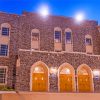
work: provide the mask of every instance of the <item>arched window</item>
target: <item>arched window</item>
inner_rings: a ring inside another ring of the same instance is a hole
[[[30,89],[31,91],[40,92],[45,92],[49,90],[49,85],[48,87],[49,83],[48,80],[49,82],[48,75],[48,69],[46,64],[40,61],[36,62],[36,63],[32,65],[31,70],[31,74],[30,85]]]
[[[61,51],[62,49],[62,37],[61,39],[62,35],[61,37],[62,32],[61,28],[57,27],[55,27],[54,30],[54,45],[55,51]]]
[[[33,29],[31,32],[31,49],[35,50],[39,50],[40,48],[40,31],[37,29]]]
[[[72,52],[73,50],[72,37],[72,30],[68,28],[66,29],[65,30],[65,50],[68,52]]]
[[[86,53],[93,53],[93,47],[92,36],[87,34],[86,36],[85,34],[85,41],[86,49]]]
[[[60,92],[75,92],[76,88],[75,87],[75,73],[74,69],[70,64],[66,63],[62,64],[59,68],[59,72],[57,73],[59,73],[58,77],[59,75],[58,80],[58,85],[59,87],[58,88]]]
[[[2,24],[1,25],[1,35],[5,36],[9,36],[10,34],[10,27],[11,27],[8,23],[4,23]]]
[[[77,78],[78,82],[77,80],[78,84],[78,91],[81,92],[93,92],[94,88],[93,87],[93,76],[92,71],[88,65],[84,64],[83,64],[79,66],[77,70]]]
[[[9,55],[8,51],[9,53],[9,46],[10,34],[11,26],[7,23],[3,23],[1,24],[1,28],[0,41],[0,56],[8,56]]]

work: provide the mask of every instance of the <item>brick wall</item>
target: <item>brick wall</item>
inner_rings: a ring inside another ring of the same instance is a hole
[[[46,51],[51,52],[49,51],[54,51],[54,27],[60,27],[62,30],[62,47],[64,52],[65,50],[65,36],[64,32],[66,28],[70,28],[72,30],[73,44],[73,51],[76,52],[85,52],[85,42],[84,42],[86,33],[87,34],[89,34],[92,36],[93,40],[93,51],[95,55],[97,54],[99,55],[100,53],[100,33],[99,33],[97,28],[98,24],[96,21],[86,21],[80,25],[77,25],[72,18],[68,17],[56,16],[48,16],[48,18],[44,19],[40,16],[39,15],[34,13],[25,12],[24,11],[22,15],[9,14],[1,12],[0,13],[0,25],[3,23],[8,23],[11,25],[10,42],[10,46],[9,44],[10,49],[9,53],[9,57],[0,57],[0,66],[8,66],[8,76],[7,81],[8,79],[7,85],[11,87],[17,82],[16,87],[16,89],[23,90],[29,90],[29,82],[30,68],[33,63],[39,60],[43,60],[48,66],[55,66],[60,67],[58,66],[65,62],[70,63],[76,69],[80,64],[84,63],[89,65],[92,69],[96,67],[97,68],[99,68],[100,64],[99,62],[100,60],[99,56],[87,56],[85,54],[69,53],[49,53],[51,54],[43,53],[38,53],[34,52],[32,55],[28,52],[20,51],[19,53],[19,49],[30,49],[31,47],[31,30],[35,28],[39,29],[40,33],[40,50],[42,51]],[[56,82],[55,83],[50,75],[50,81],[52,85],[50,85],[50,91],[57,91],[58,87],[57,86],[57,77],[55,77]],[[16,68],[16,62],[18,54],[21,61],[21,66],[18,68]],[[95,84],[95,88],[98,89],[99,89],[99,85],[96,85]],[[17,81],[16,79],[17,76]],[[23,83],[25,82],[26,84]],[[99,80],[98,83],[99,84]]]

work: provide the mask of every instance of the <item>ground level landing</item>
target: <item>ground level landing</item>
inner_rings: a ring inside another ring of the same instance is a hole
[[[47,93],[33,92],[20,92],[16,93],[12,92],[13,93],[0,93],[0,100],[100,100],[100,93]]]

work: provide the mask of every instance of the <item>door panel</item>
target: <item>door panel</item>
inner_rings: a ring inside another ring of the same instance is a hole
[[[72,92],[73,91],[72,86],[72,75],[60,74],[60,92]]]
[[[90,92],[91,90],[90,80],[90,76],[88,75],[78,75],[78,84],[79,92]]]
[[[32,91],[36,91],[40,92],[38,91],[44,92],[42,91],[47,91],[47,86],[48,88],[47,83],[48,83],[46,77],[47,76],[43,73],[33,73],[32,80]]]

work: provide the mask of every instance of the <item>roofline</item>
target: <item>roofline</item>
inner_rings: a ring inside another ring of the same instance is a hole
[[[36,15],[40,15],[36,12],[32,12],[24,11],[23,10],[21,14],[12,13],[1,11],[0,10],[0,14],[5,14],[18,16],[23,16],[24,14],[24,16],[28,14]],[[74,17],[70,17],[61,15],[51,15],[51,14],[48,16],[53,17],[58,17],[67,19],[74,20]],[[89,20],[87,19],[83,21],[88,22],[97,22],[98,24],[98,21],[96,20]]]

